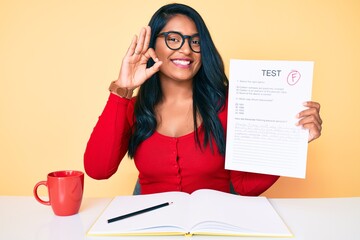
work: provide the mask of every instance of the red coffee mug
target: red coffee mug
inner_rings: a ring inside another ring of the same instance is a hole
[[[45,205],[51,205],[55,215],[62,216],[67,216],[75,214],[79,211],[82,199],[84,186],[84,173],[80,171],[69,170],[60,171],[52,172],[47,175],[47,181],[41,181],[36,184],[33,190],[34,195],[37,201]],[[49,201],[45,201],[41,199],[38,195],[38,187],[42,185],[47,186],[49,197]]]

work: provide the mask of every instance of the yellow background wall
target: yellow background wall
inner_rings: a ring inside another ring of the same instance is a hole
[[[89,136],[102,110],[108,96],[107,87],[117,76],[122,58],[132,38],[149,20],[154,11],[169,1],[79,0],[50,1],[46,0],[0,0],[0,195],[32,195],[33,186],[38,180],[45,180],[47,172],[63,169],[82,169],[83,153]],[[309,145],[307,179],[281,178],[265,195],[269,197],[325,197],[360,196],[360,83],[359,79],[360,59],[360,2],[356,0],[333,1],[329,0],[305,0],[301,1],[275,0],[234,0],[212,1],[179,1],[189,4],[202,14],[223,57],[228,72],[229,59],[315,60],[313,99],[322,103],[323,136]],[[85,196],[111,196],[131,193],[137,173],[131,160],[125,158],[116,176],[104,182],[85,178]]]

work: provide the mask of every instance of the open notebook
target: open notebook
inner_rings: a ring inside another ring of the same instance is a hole
[[[267,198],[263,197],[247,197],[225,193],[213,190],[203,189],[189,194],[181,192],[169,192],[145,195],[127,196],[121,196],[115,197],[89,230],[87,236],[110,236],[133,235],[209,235],[254,236],[291,237],[292,234],[269,202]],[[148,212],[114,222],[108,223],[109,219],[160,204],[166,202],[173,202],[170,205]]]

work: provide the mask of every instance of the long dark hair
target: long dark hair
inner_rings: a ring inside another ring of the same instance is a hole
[[[195,137],[197,143],[200,148],[209,145],[213,149],[211,140],[214,139],[220,153],[225,155],[225,137],[224,130],[218,117],[218,113],[224,106],[226,100],[228,80],[225,74],[223,61],[214,44],[204,21],[197,11],[187,5],[179,4],[169,4],[162,7],[154,14],[149,23],[151,30],[150,48],[155,48],[155,42],[158,35],[172,17],[180,14],[189,17],[196,25],[201,41],[201,54],[202,64],[198,72],[194,77],[193,82],[193,113]],[[156,129],[157,125],[155,114],[155,106],[161,101],[163,96],[160,84],[159,75],[155,74],[140,86],[136,101],[134,113],[135,123],[133,131],[129,144],[128,155],[133,159],[138,145],[152,135]],[[197,117],[200,114],[204,131],[204,143],[202,147],[199,139]],[[155,63],[150,59],[148,63],[148,68]]]

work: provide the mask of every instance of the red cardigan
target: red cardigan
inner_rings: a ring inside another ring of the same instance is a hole
[[[208,147],[200,149],[194,140],[194,132],[178,137],[171,137],[163,135],[155,131],[153,135],[139,145],[134,157],[135,164],[139,172],[139,180],[142,194],[170,191],[181,191],[190,193],[198,189],[206,188],[229,192],[231,181],[236,192],[242,195],[259,195],[270,187],[279,177],[270,175],[224,170],[225,158],[218,152],[215,141],[213,142],[214,152]],[[115,173],[128,148],[130,129],[133,124],[133,114],[136,98],[129,100],[110,94],[108,101],[89,139],[84,156],[84,163],[86,174],[95,179],[107,179]],[[227,121],[227,105],[218,115],[226,133]],[[202,127],[199,126],[199,138],[201,142],[203,138]]]

